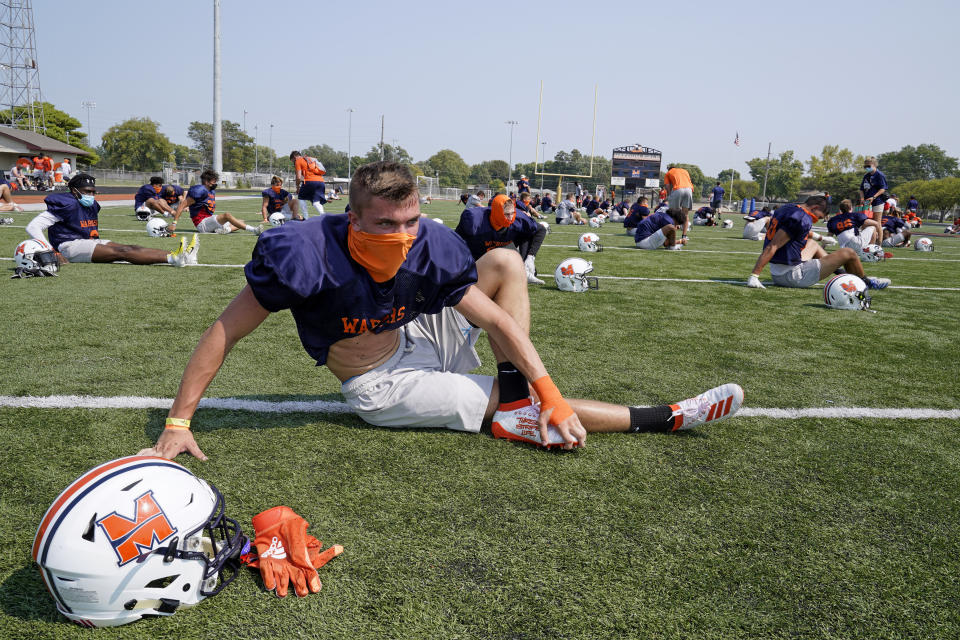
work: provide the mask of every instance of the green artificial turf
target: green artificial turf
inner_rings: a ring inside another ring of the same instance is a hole
[[[163,409],[0,409],[0,638],[770,638],[946,638],[960,636],[960,437],[960,420],[798,419],[738,418],[682,435],[592,435],[583,451],[546,452],[480,435],[368,427],[351,414],[259,413],[203,409],[195,416],[196,439],[210,461],[179,460],[223,492],[229,513],[248,528],[252,515],[277,504],[289,505],[311,522],[310,533],[347,551],[321,570],[322,593],[283,601],[264,591],[258,574],[246,571],[220,595],[169,617],[93,632],[71,626],[58,614],[29,556],[37,524],[56,495],[87,468],[151,445],[163,427]],[[874,293],[876,314],[827,310],[820,289],[755,291],[723,280],[746,281],[761,244],[740,239],[740,216],[733,230],[693,227],[689,250],[641,252],[613,222],[598,230],[605,251],[590,255],[601,289],[581,294],[559,292],[551,273],[563,258],[580,255],[575,240],[588,229],[554,226],[536,262],[548,285],[530,287],[533,341],[564,394],[627,404],[671,403],[727,381],[743,385],[748,408],[856,407],[957,409],[959,291],[893,288]],[[240,268],[70,264],[55,278],[1,281],[0,395],[173,396],[194,343],[245,282]],[[274,315],[234,349],[207,397],[339,400],[339,382],[302,352],[290,314]],[[934,254],[894,248],[895,258],[866,268],[900,286],[955,288],[960,267],[960,241],[937,237]],[[200,263],[242,266],[256,241],[249,233],[202,237]],[[103,238],[171,248],[177,240],[148,238],[128,208],[103,208],[100,227]],[[257,221],[259,199],[223,201],[217,208]],[[15,225],[0,227],[0,246],[15,247],[30,214],[15,214]],[[454,227],[460,208],[436,201],[425,210]],[[482,374],[496,372],[488,345],[481,340]],[[680,281],[615,279],[626,276]]]

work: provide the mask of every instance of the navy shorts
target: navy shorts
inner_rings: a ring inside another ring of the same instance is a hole
[[[325,183],[321,181],[307,181],[302,184],[298,192],[298,199],[307,202],[319,202],[326,205],[325,190]]]

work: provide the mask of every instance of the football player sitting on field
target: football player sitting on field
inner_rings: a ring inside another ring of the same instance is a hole
[[[185,194],[184,190],[181,186],[173,184],[165,184],[162,188],[160,194],[161,199],[165,201],[172,211],[175,211],[184,198]]]
[[[882,217],[881,221],[883,229],[883,237],[882,246],[889,247],[903,247],[910,244],[911,233],[906,224],[900,217],[893,213]]]
[[[303,220],[299,213],[299,201],[292,198],[290,194],[282,188],[283,180],[278,176],[271,177],[271,186],[262,191],[262,200],[261,215],[264,222],[268,222],[270,215],[278,212],[282,214],[285,220]]]
[[[232,348],[274,313],[290,310],[302,345],[318,365],[325,365],[342,382],[341,391],[347,403],[363,421],[386,428],[441,428],[477,433],[488,420],[493,436],[568,449],[584,445],[588,432],[673,431],[710,423],[734,415],[743,401],[743,391],[737,384],[726,384],[670,406],[630,407],[594,401],[568,400],[561,395],[529,338],[530,306],[527,286],[522,282],[523,264],[516,251],[496,247],[475,261],[463,239],[446,226],[422,221],[415,178],[405,165],[388,161],[361,166],[351,178],[350,213],[328,215],[299,224],[271,228],[261,235],[244,270],[246,285],[202,337],[189,360],[159,441],[141,454],[173,458],[184,451],[206,460],[190,429],[195,409]],[[498,369],[497,378],[468,373],[480,365],[474,346],[482,330],[487,332]],[[203,438],[213,438],[216,431],[203,431]]]
[[[143,265],[165,263],[180,267],[190,264],[197,264],[198,239],[195,234],[188,246],[185,237],[180,237],[180,246],[172,252],[132,245],[119,244],[101,238],[98,229],[98,217],[100,205],[95,199],[96,192],[95,179],[88,174],[78,173],[67,184],[69,192],[50,195],[45,198],[46,210],[34,218],[27,226],[26,231],[33,239],[44,240],[43,232],[47,231],[50,244],[61,256],[64,261],[106,263],[124,261],[129,263]]]
[[[765,288],[758,278],[765,266],[770,265],[770,273],[776,286],[804,288],[809,287],[826,278],[842,267],[848,272],[862,278],[870,289],[882,289],[890,284],[890,279],[866,277],[857,252],[849,247],[839,249],[829,254],[810,236],[811,226],[827,213],[826,197],[821,196],[810,196],[803,205],[789,204],[780,207],[774,212],[765,236],[763,249],[747,282],[748,287],[761,289]]]
[[[207,169],[200,176],[201,184],[191,186],[186,197],[180,204],[174,214],[174,219],[170,226],[171,230],[175,230],[178,221],[184,209],[189,209],[190,217],[198,232],[225,234],[238,230],[246,230],[258,236],[262,230],[261,226],[254,227],[238,220],[230,213],[216,213],[215,191],[219,174],[211,169]]]
[[[694,215],[693,224],[697,226],[714,226],[716,223],[714,217],[714,211],[710,207],[704,206],[697,210]]]
[[[765,235],[767,225],[772,217],[772,213],[768,206],[764,206],[761,210],[752,212],[744,217],[745,224],[742,237],[750,240],[759,241],[763,239]]]
[[[654,250],[662,246],[669,250],[678,250],[687,243],[688,238],[677,238],[677,231],[682,232],[686,227],[686,215],[682,210],[671,208],[646,217],[637,225],[634,237],[637,249]]]
[[[647,205],[647,198],[641,195],[637,200],[630,208],[628,213],[622,222],[628,235],[634,235],[637,227],[643,219],[651,214]]]
[[[490,207],[475,207],[466,209],[462,212],[456,231],[464,240],[475,260],[494,248],[516,246],[524,261],[527,284],[544,284],[544,281],[536,277],[535,257],[546,235],[546,229],[524,213],[518,213],[512,200],[501,194],[492,199]],[[524,192],[520,197],[529,200],[529,193]]]
[[[835,236],[841,248],[851,248],[862,256],[864,247],[882,238],[881,225],[877,219],[872,220],[867,218],[863,212],[854,212],[852,203],[849,199],[845,199],[839,204],[840,212],[829,220],[827,224],[828,231]]]
[[[170,217],[174,212],[170,206],[161,196],[163,181],[161,177],[155,176],[150,179],[149,184],[142,185],[135,195],[135,214],[138,220],[146,220],[155,215],[159,216]]]

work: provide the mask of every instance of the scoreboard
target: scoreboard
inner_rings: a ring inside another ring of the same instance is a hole
[[[659,187],[659,180],[661,167],[662,155],[660,151],[637,144],[614,148],[612,155],[612,178],[624,178],[624,192],[629,193],[636,193],[639,189]]]

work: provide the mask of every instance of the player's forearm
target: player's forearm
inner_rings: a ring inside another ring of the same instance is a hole
[[[218,320],[202,336],[190,359],[182,377],[178,391],[170,410],[169,417],[191,419],[203,395],[216,375],[233,345],[227,339],[222,321]]]
[[[759,275],[772,258],[775,252],[775,251],[770,244],[767,248],[762,252],[756,263],[752,272],[755,275]]]

